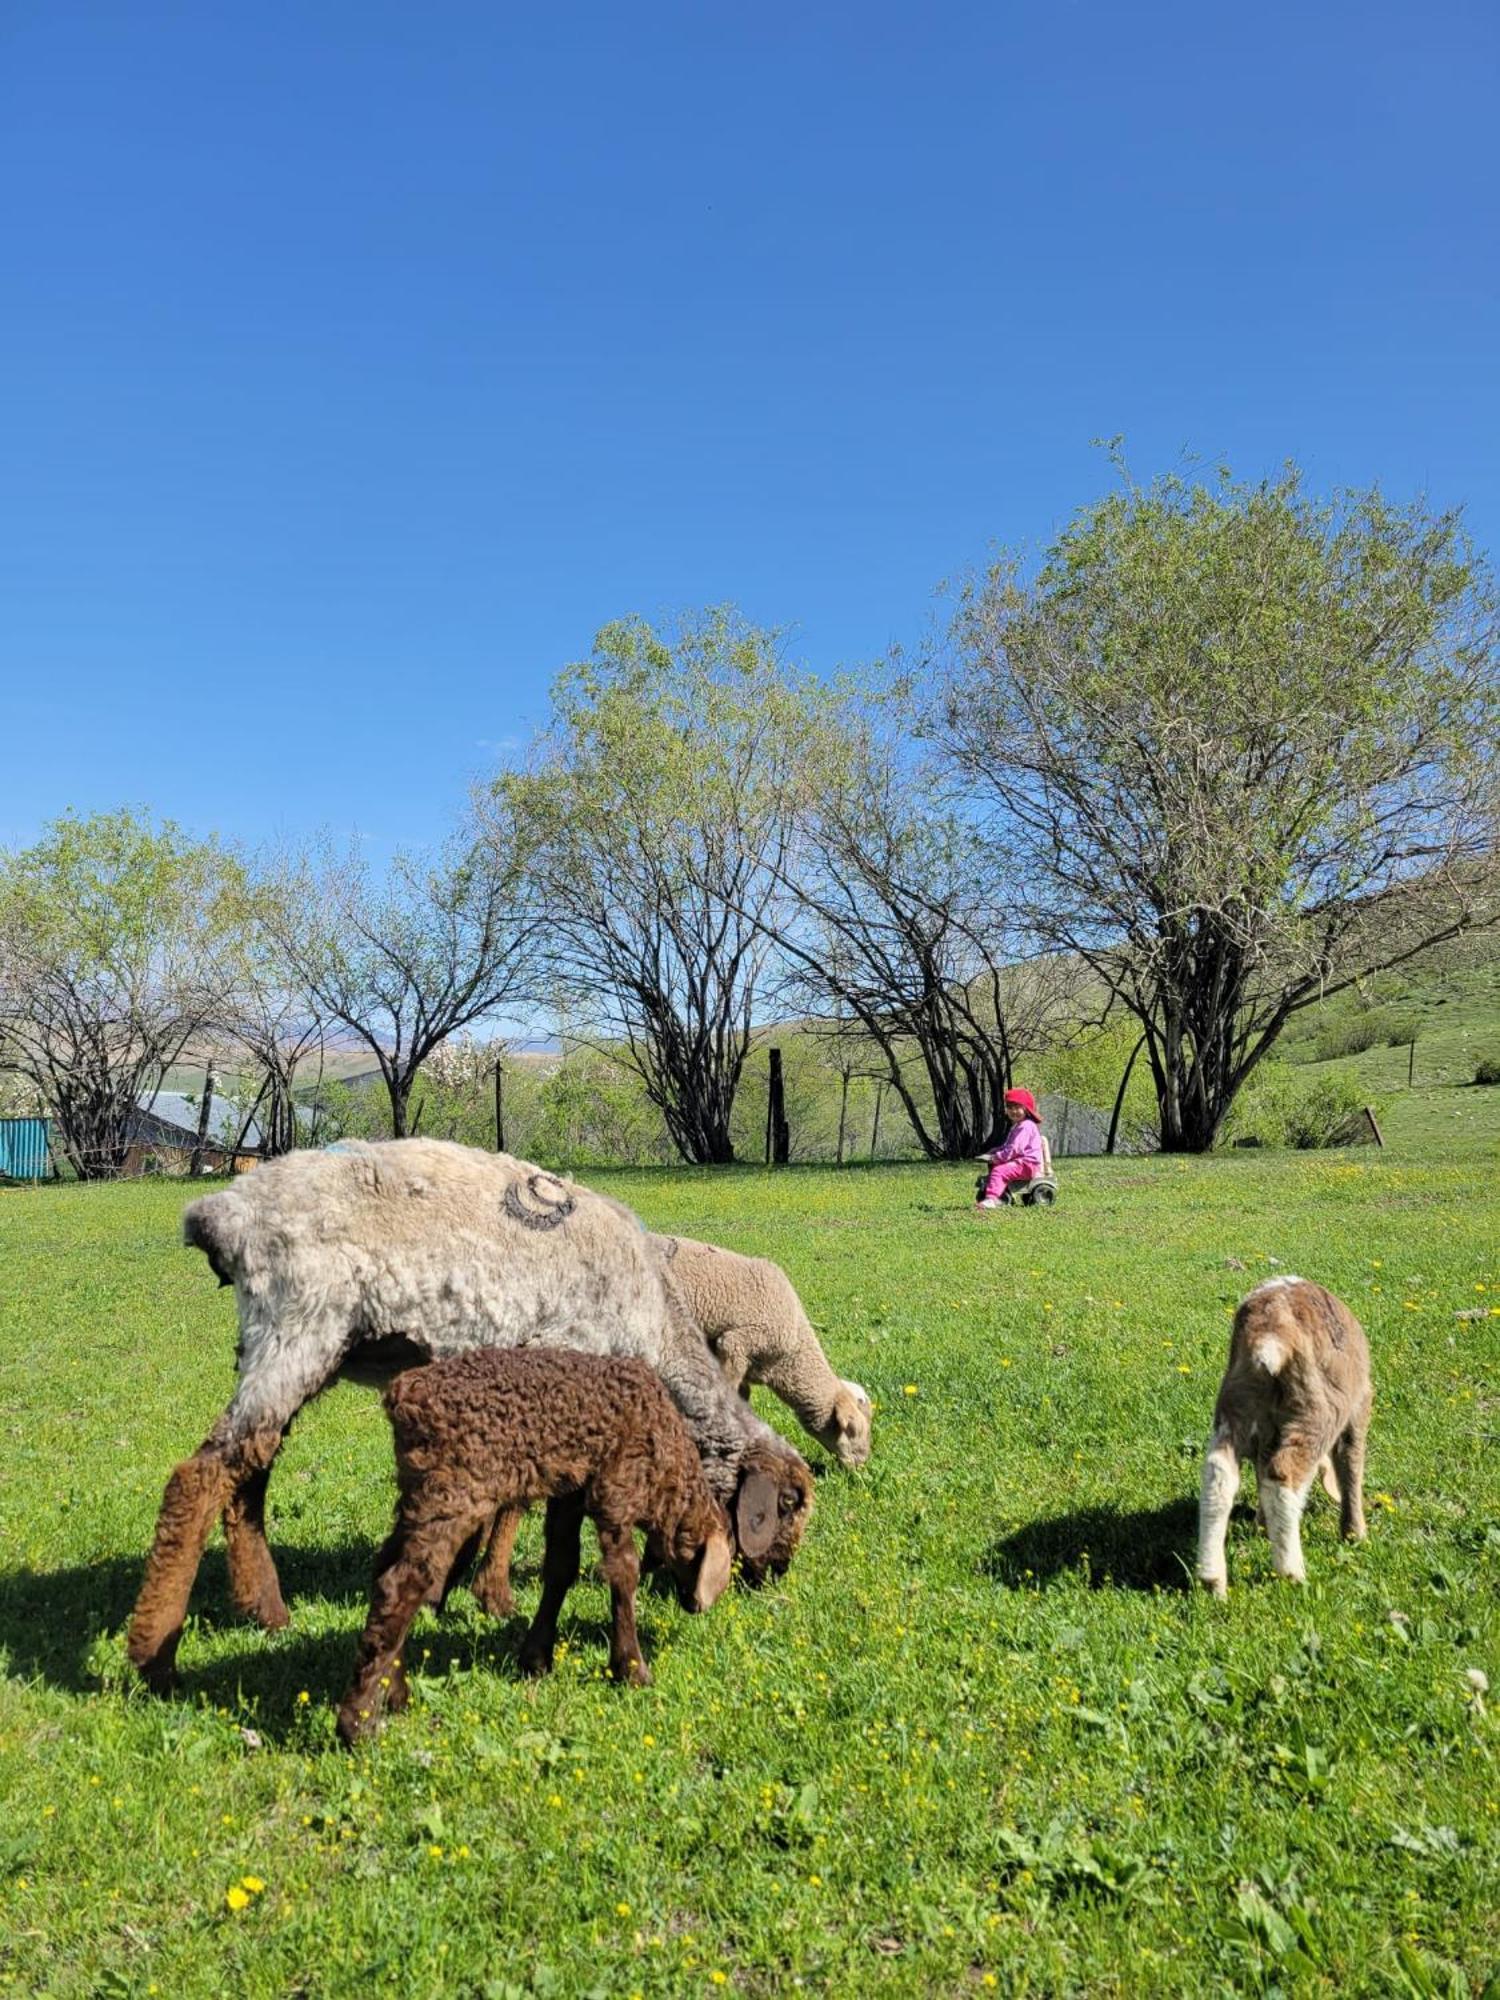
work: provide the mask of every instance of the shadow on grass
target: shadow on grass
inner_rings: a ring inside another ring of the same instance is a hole
[[[336,1703],[349,1683],[368,1605],[376,1543],[352,1542],[326,1548],[280,1548],[275,1554],[292,1625],[228,1657],[202,1658],[193,1630],[256,1632],[233,1608],[223,1550],[207,1551],[196,1581],[179,1659],[178,1701],[207,1703],[239,1714],[252,1709],[257,1730],[272,1743],[305,1734],[308,1710],[299,1697],[305,1689],[316,1707]],[[98,1563],[49,1571],[0,1571],[0,1644],[13,1674],[74,1695],[99,1695],[101,1680],[90,1663],[100,1636],[120,1631],[129,1618],[144,1570],[142,1559],[109,1558]],[[537,1564],[517,1559],[512,1574],[522,1600],[516,1616],[503,1622],[486,1617],[461,1585],[434,1621],[424,1616],[408,1666],[424,1678],[436,1681],[474,1667],[513,1681],[520,1678],[516,1659],[533,1607]],[[611,1624],[604,1618],[563,1613],[558,1636],[575,1650],[606,1656]],[[337,1610],[338,1630],[299,1634],[299,1605]]]
[[[1011,1589],[1036,1589],[1060,1580],[1085,1580],[1094,1588],[1110,1587],[1135,1590],[1186,1589],[1192,1586],[1198,1512],[1196,1500],[1184,1497],[1150,1510],[1127,1511],[1097,1506],[1033,1522],[995,1543],[982,1560],[983,1573]]]

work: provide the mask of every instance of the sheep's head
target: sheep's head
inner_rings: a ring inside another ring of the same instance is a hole
[[[841,1382],[835,1395],[828,1421],[817,1432],[818,1440],[846,1466],[857,1467],[870,1457],[872,1414],[870,1399],[859,1384],[847,1380]]]
[[[753,1441],[742,1458],[739,1482],[729,1509],[745,1581],[756,1587],[768,1577],[785,1575],[802,1537],[812,1506],[812,1475],[801,1457],[781,1440]]]
[[[654,1569],[663,1566],[672,1574],[682,1608],[692,1614],[708,1610],[717,1601],[730,1579],[734,1550],[725,1511],[714,1502],[706,1514],[687,1512],[668,1537],[654,1532],[647,1535],[645,1568]]]

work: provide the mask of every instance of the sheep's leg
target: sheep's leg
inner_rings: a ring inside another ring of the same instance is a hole
[[[1231,1431],[1217,1427],[1207,1446],[1203,1464],[1200,1503],[1197,1575],[1203,1587],[1222,1599],[1227,1593],[1227,1530],[1240,1480],[1240,1460]]]
[[[1332,1456],[1340,1485],[1341,1533],[1347,1540],[1362,1540],[1366,1538],[1367,1530],[1363,1506],[1363,1481],[1369,1408],[1368,1403],[1356,1415],[1334,1446]]]
[[[612,1617],[610,1668],[614,1678],[639,1687],[650,1686],[652,1677],[641,1655],[635,1619],[635,1597],[640,1572],[632,1527],[595,1517],[604,1573],[611,1589]]]
[[[1307,1495],[1323,1454],[1310,1451],[1297,1439],[1284,1439],[1275,1452],[1260,1468],[1260,1495],[1272,1548],[1273,1569],[1280,1576],[1299,1582],[1306,1581],[1299,1526]]]
[[[273,1458],[281,1439],[281,1426],[235,1437],[226,1414],[194,1456],[176,1467],[167,1484],[143,1581],[132,1616],[127,1643],[128,1657],[154,1692],[166,1692],[174,1679],[176,1653],[194,1580],[213,1524],[235,1495]]]
[[[450,1574],[466,1540],[481,1532],[489,1511],[459,1506],[450,1511],[431,1512],[440,1497],[421,1492],[404,1503],[395,1529],[378,1556],[370,1609],[357,1654],[354,1679],[338,1710],[337,1733],[347,1746],[377,1728],[382,1710],[404,1709],[410,1694],[400,1656],[411,1623],[433,1589]]]
[[[562,1605],[579,1572],[581,1527],[585,1511],[585,1496],[582,1490],[549,1499],[546,1512],[541,1598],[532,1624],[523,1640],[518,1658],[522,1673],[535,1676],[549,1672],[553,1666],[558,1620]]]
[[[237,1608],[267,1630],[282,1629],[290,1622],[265,1528],[265,1501],[273,1460],[268,1460],[234,1489],[223,1512],[231,1595]],[[278,1450],[284,1433],[276,1439]]]
[[[747,1329],[735,1327],[715,1336],[712,1347],[724,1379],[729,1388],[748,1401],[749,1397],[749,1370],[754,1347]]]
[[[510,1584],[510,1567],[514,1546],[524,1510],[517,1508],[505,1508],[496,1513],[488,1544],[470,1586],[472,1593],[484,1611],[498,1619],[514,1615],[515,1606]]]

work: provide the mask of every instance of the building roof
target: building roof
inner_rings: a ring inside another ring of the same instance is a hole
[[[153,1094],[143,1094],[137,1101],[137,1109],[143,1121],[150,1121],[162,1130],[141,1129],[135,1136],[143,1140],[178,1144],[179,1137],[189,1145],[196,1144],[201,1100],[179,1092],[159,1090]],[[227,1150],[238,1140],[245,1113],[244,1109],[229,1099],[215,1094],[211,1105],[206,1143]],[[259,1150],[263,1141],[258,1121],[252,1118],[240,1144],[243,1151]]]

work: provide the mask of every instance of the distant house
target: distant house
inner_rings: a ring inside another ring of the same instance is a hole
[[[141,1096],[129,1124],[129,1145],[122,1174],[131,1178],[152,1172],[183,1172],[197,1142],[201,1101],[178,1092],[163,1090]],[[203,1170],[213,1173],[248,1170],[259,1160],[264,1145],[260,1128],[253,1115],[247,1126],[243,1107],[216,1095],[212,1101],[203,1155]]]

